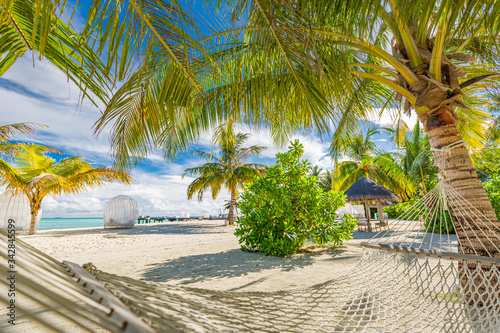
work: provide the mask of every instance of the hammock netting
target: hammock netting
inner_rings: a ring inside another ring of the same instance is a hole
[[[369,242],[363,243],[364,253],[358,264],[346,274],[327,282],[307,288],[273,292],[232,292],[208,290],[135,280],[102,272],[90,264],[84,265],[86,270],[129,309],[157,332],[476,332],[489,333],[500,332],[500,249],[500,230],[494,222],[490,221],[448,185],[443,183],[428,193],[397,219],[389,221],[389,228],[376,234]],[[31,271],[36,280],[48,274],[56,274],[65,285],[62,289],[57,282],[47,287],[58,291],[63,300],[68,290],[79,295],[76,313],[66,314],[68,306],[58,305],[51,306],[51,310],[72,318],[73,322],[88,321],[112,331],[123,331],[123,323],[115,325],[106,322],[106,309],[95,310],[100,304],[83,296],[86,292],[70,281],[66,270],[62,264],[18,240],[19,254],[27,269],[37,268]],[[453,230],[467,230],[466,236],[457,238]],[[6,256],[4,244],[2,245],[2,256]],[[2,234],[2,243],[7,242]],[[36,321],[38,316],[31,314]]]

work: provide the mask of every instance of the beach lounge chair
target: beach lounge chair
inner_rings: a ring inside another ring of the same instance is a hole
[[[364,205],[350,205],[351,211],[352,216],[356,218],[358,221],[357,226],[358,224],[358,230],[359,232],[363,231],[368,232],[369,230],[369,222],[365,215]]]

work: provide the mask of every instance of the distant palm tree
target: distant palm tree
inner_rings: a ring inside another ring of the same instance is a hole
[[[235,134],[232,125],[226,125],[220,127],[214,138],[220,149],[220,156],[216,157],[211,153],[197,150],[190,153],[204,159],[209,162],[199,167],[185,169],[183,176],[198,176],[189,186],[187,190],[188,199],[191,199],[195,193],[198,193],[198,200],[202,200],[205,190],[211,189],[212,198],[216,199],[222,185],[229,191],[231,195],[228,218],[229,224],[234,224],[234,209],[239,188],[244,188],[244,184],[251,182],[257,176],[262,176],[268,167],[266,165],[253,163],[248,164],[244,162],[250,156],[259,154],[267,147],[255,145],[244,149],[242,145],[247,139],[249,135],[240,133]]]
[[[431,151],[428,137],[421,127],[419,122],[417,122],[413,130],[406,133],[401,150],[399,155],[401,159],[401,165],[407,174],[414,182],[420,186],[424,194],[428,191],[428,186],[436,182],[437,180],[437,168],[434,163],[434,159]]]
[[[78,156],[66,158],[58,162],[46,155],[52,148],[35,145],[28,145],[24,144],[14,157],[12,165],[0,159],[0,185],[6,185],[6,191],[15,194],[23,194],[27,196],[30,202],[31,214],[31,221],[29,234],[34,234],[36,230],[36,220],[43,198],[48,195],[55,195],[81,193],[88,187],[99,187],[109,182],[118,181],[127,184],[132,183],[132,178],[126,173],[116,169],[105,167],[95,168]]]
[[[320,177],[323,169],[321,168],[317,165],[316,165],[310,170],[309,175],[311,177],[318,177],[318,180]]]
[[[406,198],[415,191],[413,183],[389,153],[381,152],[376,146],[372,137],[380,131],[370,126],[365,133],[361,132],[342,142],[342,146],[334,148],[339,152],[350,160],[341,162],[337,165],[336,170],[338,176],[334,183],[336,190],[345,191],[361,177],[368,177],[391,190],[399,196]]]
[[[328,170],[320,176],[319,182],[319,186],[325,191],[330,191],[333,189],[334,183],[334,171]]]
[[[314,165],[316,166],[312,167],[309,173],[309,177],[317,177],[318,179],[318,184],[324,191],[328,191],[332,190],[334,184],[333,183],[334,178],[333,175],[333,171],[326,170],[324,173],[322,167],[321,169],[318,165]]]

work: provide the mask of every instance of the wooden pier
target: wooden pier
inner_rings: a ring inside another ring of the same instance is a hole
[[[157,223],[161,223],[167,220],[171,221],[171,222],[176,220],[176,218],[174,216],[173,218],[167,217],[154,217],[146,216],[142,216],[137,219],[137,224]]]
[[[168,217],[166,216],[160,217],[140,216],[137,220],[137,224],[161,223],[168,221],[172,222],[174,221],[195,220],[201,220],[205,218],[195,217],[188,217],[190,218],[182,217]]]

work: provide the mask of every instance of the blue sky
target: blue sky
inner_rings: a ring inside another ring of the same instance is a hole
[[[20,141],[34,142],[58,148],[69,156],[80,155],[95,166],[110,166],[112,162],[109,152],[108,136],[106,130],[97,138],[93,133],[92,127],[100,115],[99,109],[86,101],[79,105],[79,90],[73,83],[69,82],[64,74],[47,61],[33,61],[31,54],[26,54],[0,78],[0,108],[1,124],[21,122],[37,122],[50,127],[30,136],[19,137]],[[132,186],[112,184],[102,188],[91,189],[85,193],[77,195],[66,195],[55,197],[47,197],[42,203],[43,217],[101,217],[106,202],[114,196],[122,194],[131,196],[139,203],[141,215],[178,215],[186,211],[193,215],[200,215],[204,213],[217,214],[229,196],[227,192],[221,192],[215,201],[208,196],[201,203],[196,200],[187,201],[186,190],[192,178],[181,178],[184,169],[200,165],[203,161],[184,153],[173,163],[165,161],[159,153],[153,153],[131,172],[134,182]],[[327,170],[333,167],[328,154],[329,142],[328,135],[321,138],[315,134],[297,133],[289,139],[297,138],[305,145],[305,157],[314,165],[318,165]],[[260,157],[254,158],[250,161],[273,165],[275,153],[286,150],[272,145],[269,134],[265,129],[257,132],[242,127],[242,131],[252,133],[247,145],[258,144],[269,147]],[[193,148],[210,150],[211,133],[206,133]],[[386,134],[381,134],[376,138],[378,146],[386,150],[392,149]],[[391,124],[390,115],[385,115],[380,119],[373,117],[372,121],[379,126]],[[415,123],[415,119],[410,119],[409,124]]]

